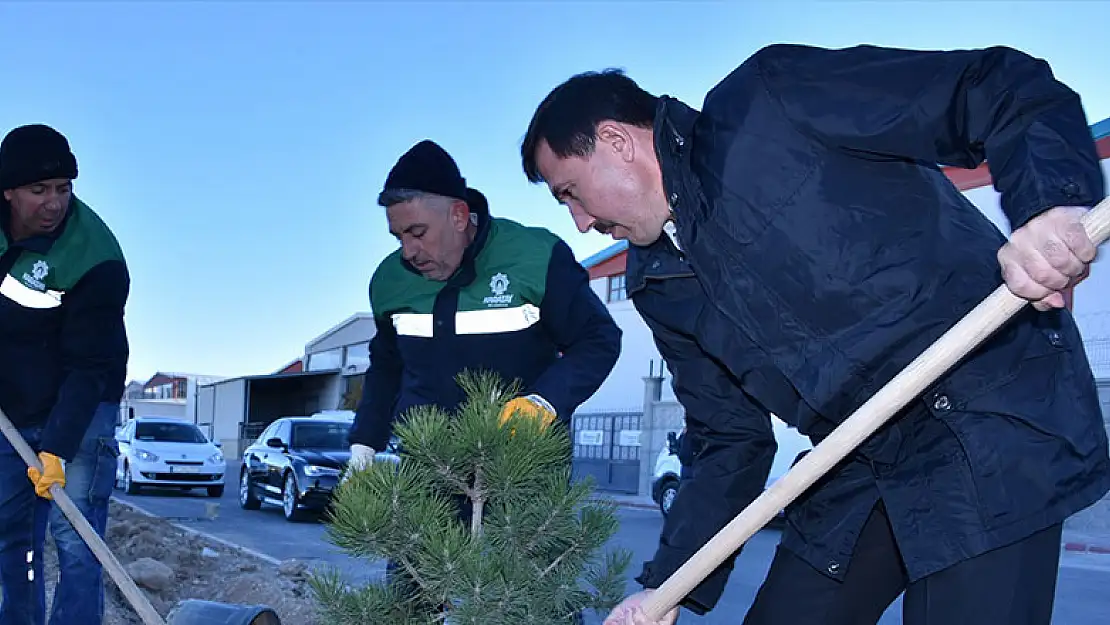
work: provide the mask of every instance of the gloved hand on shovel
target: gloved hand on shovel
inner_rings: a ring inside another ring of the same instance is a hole
[[[541,428],[547,428],[556,418],[555,410],[548,402],[538,395],[532,394],[514,399],[506,403],[500,415],[499,424],[503,425],[512,417],[515,412],[523,416],[541,421]]]
[[[64,460],[48,452],[43,451],[38,454],[38,458],[42,462],[44,470],[41,472],[33,467],[28,467],[27,474],[35,486],[37,496],[50,500],[54,499],[49,491],[51,485],[56,483],[63,487],[67,484],[64,467]]]

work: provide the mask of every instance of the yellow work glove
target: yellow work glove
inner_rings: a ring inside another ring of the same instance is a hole
[[[556,418],[555,410],[548,402],[538,395],[530,395],[516,398],[506,403],[500,415],[499,425],[503,425],[516,413],[524,417],[541,420],[541,429],[548,427]]]
[[[51,485],[56,483],[63,487],[66,483],[65,471],[63,461],[58,457],[45,451],[39,453],[38,456],[45,470],[41,473],[35,467],[29,467],[27,471],[28,476],[35,486],[36,494],[40,497],[50,500],[54,499],[49,491]]]

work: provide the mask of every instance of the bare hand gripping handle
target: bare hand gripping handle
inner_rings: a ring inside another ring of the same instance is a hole
[[[1003,283],[858,409],[781,478],[736,516],[642,603],[642,609],[650,621],[658,620],[676,606],[687,594],[752,536],[898,412],[991,335],[1029,302],[1015,295]],[[1104,200],[1084,215],[1083,223],[1089,237],[1098,247],[1110,237],[1110,198]]]

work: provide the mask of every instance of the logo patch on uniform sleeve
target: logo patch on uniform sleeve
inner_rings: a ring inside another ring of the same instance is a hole
[[[32,288],[41,292],[47,290],[44,281],[50,270],[48,263],[44,260],[38,260],[33,265],[30,273],[24,273],[22,277],[24,283]]]
[[[507,292],[511,281],[505,273],[497,273],[492,276],[490,282],[490,289],[493,295],[484,298],[483,303],[490,307],[498,307],[507,306],[512,303],[514,296]]]

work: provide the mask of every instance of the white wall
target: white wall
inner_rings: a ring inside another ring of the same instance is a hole
[[[337,410],[342,399],[342,393],[344,386],[344,380],[342,375],[331,375],[326,380],[325,385],[320,394],[320,410]]]
[[[579,408],[579,412],[628,411],[641,411],[643,407],[643,378],[651,374],[653,366],[655,376],[664,367],[663,360],[656,347],[650,331],[629,299],[608,304],[610,313],[623,332],[621,353],[613,370],[598,391]],[[607,296],[608,288],[608,278],[598,278],[591,281],[591,286],[604,302]],[[663,386],[662,401],[673,401],[674,397],[668,373]]]
[[[134,410],[135,417],[155,417],[172,418],[192,422],[192,415],[186,413],[186,407],[184,402],[171,400],[139,399],[131,399],[127,401]]]
[[[210,421],[212,425],[212,440],[222,442],[225,456],[233,457],[239,454],[239,432],[245,413],[246,391],[246,380],[240,379],[212,385],[214,395],[209,405],[206,397],[199,405],[200,421]]]
[[[186,394],[184,411],[185,419],[186,420],[196,423],[198,415],[197,408],[197,404],[198,384],[196,378],[188,378],[186,384]]]
[[[214,439],[213,432],[214,427],[213,422],[215,414],[215,407],[216,385],[198,386],[194,399],[192,416],[194,421],[210,439]]]

